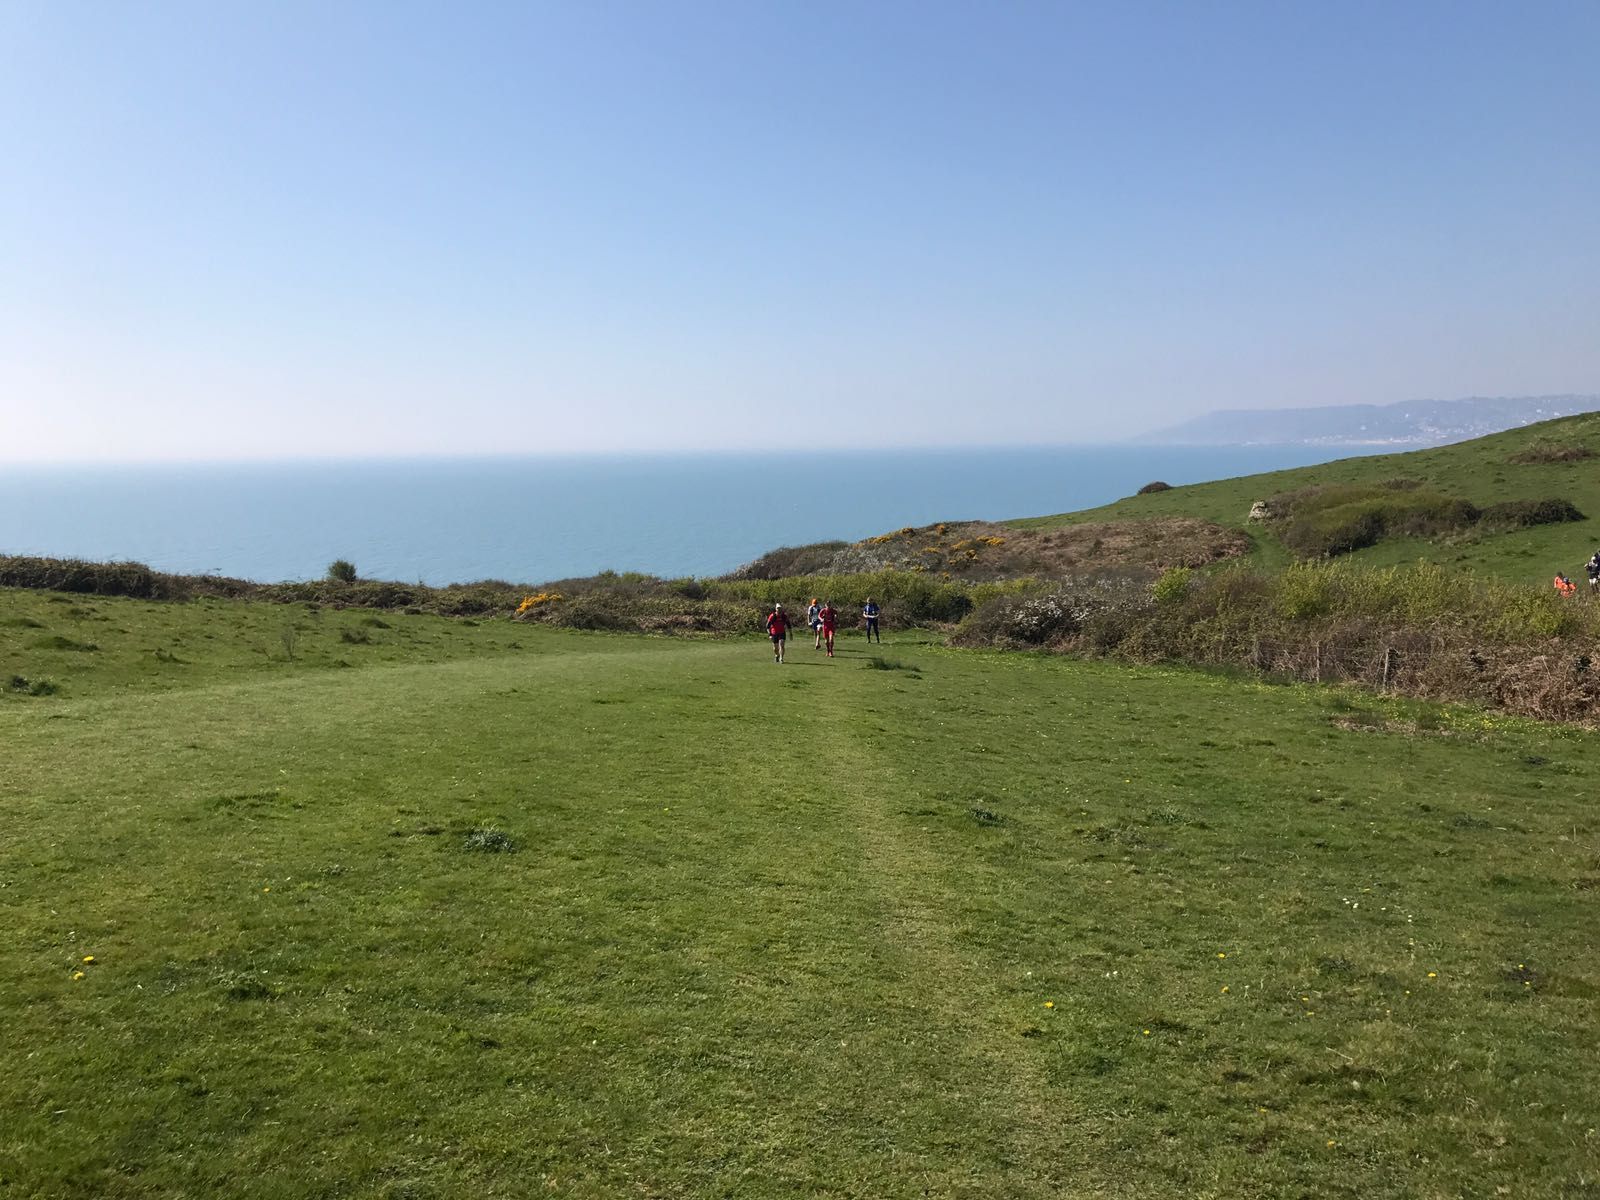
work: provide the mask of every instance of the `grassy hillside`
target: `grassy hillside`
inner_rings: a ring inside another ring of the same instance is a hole
[[[1575,575],[1600,542],[1600,457],[1559,462],[1520,463],[1512,458],[1538,445],[1582,446],[1600,456],[1600,414],[1587,414],[1538,424],[1454,445],[1413,452],[1346,459],[1315,466],[1193,485],[1128,498],[1097,509],[1012,522],[1018,528],[1037,529],[1099,521],[1189,516],[1243,528],[1253,501],[1317,484],[1373,484],[1396,478],[1416,479],[1430,488],[1478,504],[1559,496],[1574,502],[1588,520],[1476,537],[1445,539],[1396,538],[1354,553],[1354,561],[1375,565],[1393,565],[1425,558],[1523,582],[1546,582],[1557,568]],[[1282,566],[1291,557],[1277,539],[1258,525],[1249,527],[1255,543],[1254,558],[1265,567]]]
[[[0,673],[56,685],[49,696],[0,689],[0,922],[8,1033],[0,1047],[0,1189],[7,1196],[1315,1196],[1589,1195],[1597,1188],[1592,1082],[1600,1073],[1597,825],[1585,782],[1600,763],[1597,735],[1451,709],[1058,658],[948,651],[904,634],[870,653],[852,636],[831,662],[800,644],[780,669],[759,639],[671,640],[484,624],[233,602],[173,606],[0,590]]]

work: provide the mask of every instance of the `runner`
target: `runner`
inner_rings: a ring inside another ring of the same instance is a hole
[[[880,609],[873,598],[868,597],[863,607],[863,616],[866,626],[866,637],[870,644],[876,635],[877,642],[881,645],[881,633],[879,629],[879,621]]]
[[[834,644],[837,614],[830,601],[826,599],[818,613],[819,625],[818,630],[821,641],[825,642],[828,657],[834,657]]]
[[[774,650],[775,662],[781,664],[784,660],[784,650],[788,625],[788,621],[781,604],[775,604],[766,621],[766,626]]]
[[[1600,550],[1597,550],[1593,556],[1586,562],[1585,566],[1590,592],[1594,593],[1600,590]]]
[[[822,649],[822,640],[819,615],[820,609],[819,599],[812,597],[807,613],[807,623],[816,635],[815,649]]]

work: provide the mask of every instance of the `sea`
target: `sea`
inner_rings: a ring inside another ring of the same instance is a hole
[[[833,539],[854,540],[908,525],[1055,514],[1108,503],[1158,479],[1175,485],[1306,465],[1362,451],[1300,446],[1207,447],[1083,446],[798,453],[378,460],[95,466],[0,466],[0,553],[143,562],[160,571],[278,581],[319,578],[333,559],[351,560],[363,577],[439,584],[487,579],[535,584],[616,569],[672,577],[721,575],[773,548]]]

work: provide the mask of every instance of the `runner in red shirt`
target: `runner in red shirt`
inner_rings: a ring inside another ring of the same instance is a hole
[[[824,600],[823,606],[819,611],[819,631],[822,639],[826,646],[828,656],[832,657],[834,653],[834,643],[837,615],[836,611],[833,607],[830,600]]]
[[[766,621],[766,626],[774,650],[775,662],[780,663],[784,662],[784,651],[788,626],[788,620],[780,604],[775,604]]]

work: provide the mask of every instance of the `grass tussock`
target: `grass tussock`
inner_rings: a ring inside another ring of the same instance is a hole
[[[463,847],[466,851],[482,853],[510,853],[516,849],[516,844],[509,834],[495,827],[489,826],[471,830],[464,836]]]
[[[918,675],[920,671],[919,666],[875,655],[868,658],[864,664],[865,669],[880,671],[903,671]]]
[[[49,679],[37,678],[31,679],[22,675],[11,675],[6,686],[10,692],[32,696],[49,696],[57,694],[59,690],[58,685]]]

